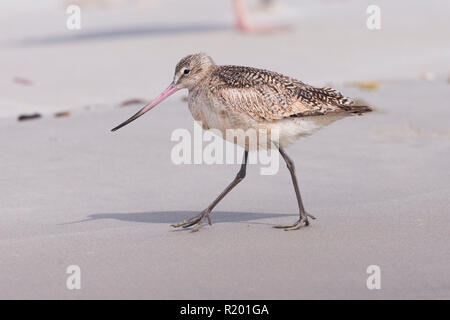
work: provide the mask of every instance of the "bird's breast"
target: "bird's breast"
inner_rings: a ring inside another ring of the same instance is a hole
[[[213,129],[217,129],[224,133],[225,133],[226,129],[231,129],[236,127],[236,117],[231,114],[218,98],[206,92],[195,92],[189,93],[189,109],[193,117],[196,121],[200,122],[204,130]]]

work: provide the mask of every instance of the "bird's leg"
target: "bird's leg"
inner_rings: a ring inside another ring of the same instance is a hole
[[[206,218],[211,226],[211,221],[209,216],[214,207],[234,188],[237,184],[245,178],[246,174],[246,170],[248,154],[248,150],[245,150],[243,162],[237,175],[235,178],[216,199],[204,210],[197,216],[192,218],[188,220],[183,221],[177,224],[171,225],[174,227],[180,227],[187,228],[191,226],[196,225],[193,229],[193,232],[197,231],[201,228],[203,223]]]
[[[315,220],[315,217],[306,213],[304,208],[299,189],[296,175],[295,168],[293,161],[288,157],[284,150],[280,147],[278,147],[280,153],[285,161],[290,172],[295,191],[297,199],[299,210],[300,219],[296,223],[292,225],[277,225],[273,227],[278,228],[282,228],[286,230],[295,230],[299,229],[302,225],[309,226],[308,216]]]

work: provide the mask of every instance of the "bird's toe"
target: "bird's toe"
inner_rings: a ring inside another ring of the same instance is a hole
[[[309,222],[307,218],[302,218],[292,225],[276,225],[272,227],[279,229],[283,229],[286,231],[298,230],[299,229],[303,226],[308,226],[309,224]]]
[[[175,228],[179,227],[186,228],[196,225],[191,231],[194,232],[198,231],[202,226],[205,219],[209,220],[208,221],[208,224],[211,225],[211,221],[209,215],[209,211],[204,210],[200,215],[199,215],[192,218],[188,220],[185,220],[181,222],[176,224],[172,224],[171,226]]]

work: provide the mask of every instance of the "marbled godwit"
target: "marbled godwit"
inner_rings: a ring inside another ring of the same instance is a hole
[[[279,130],[279,141],[271,141],[268,148],[277,148],[284,159],[290,172],[296,195],[299,211],[299,220],[292,225],[278,225],[274,227],[292,231],[309,224],[308,217],[315,219],[304,210],[293,162],[283,149],[298,137],[310,135],[318,129],[346,116],[372,111],[370,107],[353,105],[353,101],[336,90],[329,88],[316,88],[300,81],[271,71],[239,66],[217,66],[208,55],[201,53],[184,57],[176,66],[173,82],[169,86],[157,99],[145,106],[129,119],[113,129],[115,131],[138,118],[178,90],[185,88],[189,90],[189,108],[195,120],[201,122],[205,129],[218,129],[225,135],[227,129]],[[249,148],[245,148],[244,158],[237,176],[213,202],[197,216],[172,226],[187,228],[195,225],[193,231],[199,230],[206,218],[211,225],[209,214],[218,202],[245,177]]]

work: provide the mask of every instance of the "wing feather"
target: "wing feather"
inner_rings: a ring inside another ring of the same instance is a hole
[[[220,66],[213,72],[210,83],[210,89],[218,96],[225,107],[234,111],[247,113],[254,118],[261,118],[269,120],[275,120],[290,117],[312,116],[345,111],[345,106],[351,105],[354,101],[345,97],[337,90],[330,88],[317,88],[306,84],[298,80],[270,71],[246,67],[232,66]]]

